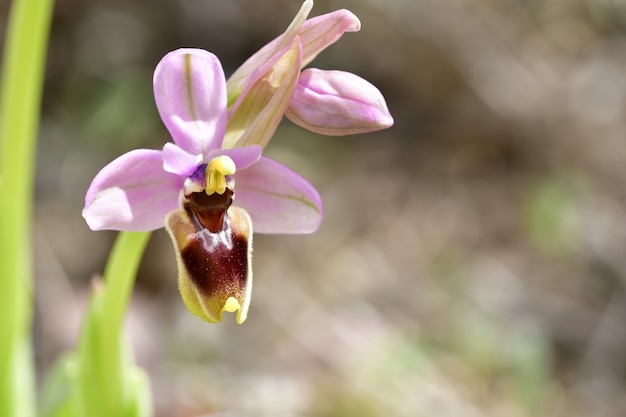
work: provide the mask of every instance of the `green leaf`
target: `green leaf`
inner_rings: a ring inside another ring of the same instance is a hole
[[[67,354],[60,357],[49,372],[44,382],[42,390],[39,415],[41,417],[71,417],[78,416],[77,412],[76,395],[76,386],[78,371],[78,365],[74,354]]]
[[[153,415],[152,400],[150,381],[146,373],[141,368],[135,367],[130,371],[129,380],[131,393],[130,398],[131,402],[128,417],[148,417]]]
[[[33,362],[31,337],[32,307],[32,216],[34,169],[34,158],[39,121],[47,42],[53,2],[49,0],[14,0],[11,5],[2,57],[2,77],[0,81],[0,175],[0,233],[0,315],[2,322],[0,329],[0,415],[4,417],[30,417],[35,415]]]

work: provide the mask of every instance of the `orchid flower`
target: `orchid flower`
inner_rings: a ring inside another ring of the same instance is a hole
[[[252,286],[251,254],[253,225],[256,233],[309,233],[315,231],[321,222],[322,210],[319,194],[307,181],[283,165],[262,155],[262,145],[268,142],[281,118],[295,84],[289,82],[290,62],[296,62],[299,70],[300,56],[297,47],[293,47],[265,67],[267,75],[282,80],[273,83],[272,98],[263,108],[247,108],[247,124],[256,128],[243,131],[229,124],[226,79],[219,59],[209,52],[196,49],[180,49],[169,53],[158,63],[153,80],[156,105],[160,115],[173,140],[165,144],[162,150],[137,149],[122,155],[106,166],[97,174],[86,194],[83,216],[91,230],[151,231],[165,226],[175,246],[179,272],[179,286],[183,300],[192,313],[209,322],[220,322],[224,311],[237,313],[237,322],[242,323],[246,319]],[[229,146],[224,140],[228,131],[232,137],[244,138],[245,144],[237,147]]]
[[[151,231],[165,226],[175,246],[179,273],[179,286],[183,300],[192,313],[209,322],[220,322],[224,311],[237,313],[237,323],[246,320],[252,286],[251,256],[253,225],[256,233],[310,233],[318,228],[322,218],[322,207],[319,194],[307,181],[286,167],[262,155],[263,148],[268,144],[283,116],[312,131],[332,135],[368,132],[391,126],[393,121],[381,92],[370,83],[351,73],[313,69],[302,70],[316,55],[347,32],[359,30],[360,22],[350,11],[342,10],[306,20],[314,2],[306,0],[286,32],[265,46],[242,65],[227,82],[219,60],[211,52],[195,49],[180,49],[167,54],[156,67],[153,80],[156,104],[160,115],[172,138],[161,150],[133,150],[117,158],[98,173],[87,191],[83,216],[92,230]]]
[[[285,109],[285,115],[294,123],[314,132],[329,135],[343,135],[369,132],[390,127],[394,123],[382,94],[374,85],[354,74],[342,71],[331,71],[309,68],[297,73],[293,82],[295,87]],[[255,101],[261,106],[255,92],[267,77],[265,67],[271,64],[295,46],[301,48],[301,58],[299,70],[307,65],[324,49],[335,42],[346,32],[354,32],[360,30],[361,24],[358,18],[351,12],[344,9],[307,19],[313,5],[313,0],[306,0],[298,13],[285,32],[263,47],[239,67],[227,82],[230,111],[236,118],[241,112],[239,106],[247,101]],[[227,136],[226,142],[236,143],[236,139]]]

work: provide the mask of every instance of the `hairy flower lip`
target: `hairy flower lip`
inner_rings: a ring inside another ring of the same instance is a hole
[[[246,320],[252,287],[251,253],[252,249],[252,224],[246,212],[238,207],[230,207],[220,230],[214,232],[198,226],[185,210],[176,210],[167,215],[166,228],[175,246],[179,275],[179,289],[184,302],[191,313],[208,322],[217,323],[221,321],[223,312],[237,312],[236,321],[240,324]]]

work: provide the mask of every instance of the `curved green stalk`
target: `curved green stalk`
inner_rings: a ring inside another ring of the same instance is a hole
[[[152,232],[120,232],[113,247],[107,263],[104,275],[106,290],[104,300],[104,309],[107,314],[106,321],[107,327],[114,335],[121,333],[123,321],[135,281],[136,274],[139,266],[146,246]]]
[[[32,209],[35,154],[48,34],[52,12],[53,0],[14,0],[10,12],[4,49],[2,78],[0,84],[0,313],[3,322],[0,328],[0,415],[7,417],[30,417],[34,415],[34,386],[32,349],[30,336],[33,305],[32,288]]]
[[[148,415],[150,411],[136,411],[137,404],[142,402],[149,394],[149,388],[143,385],[138,394],[132,384],[138,371],[133,362],[130,348],[125,343],[122,326],[142,255],[151,233],[120,232],[110,255],[104,275],[104,285],[96,283],[86,319],[84,323],[79,350],[79,376],[78,381],[79,415],[95,417]]]

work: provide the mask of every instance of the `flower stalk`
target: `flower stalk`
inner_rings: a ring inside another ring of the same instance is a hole
[[[141,393],[135,392],[137,388],[132,385],[138,371],[134,365],[130,348],[126,344],[122,326],[134,285],[136,273],[151,233],[121,232],[117,238],[108,260],[104,275],[104,283],[94,283],[93,294],[84,323],[78,353],[78,415],[97,417],[118,416],[141,416],[150,414],[149,410],[141,412],[133,412],[137,407],[137,402],[141,399],[149,396],[149,385],[138,387]]]

